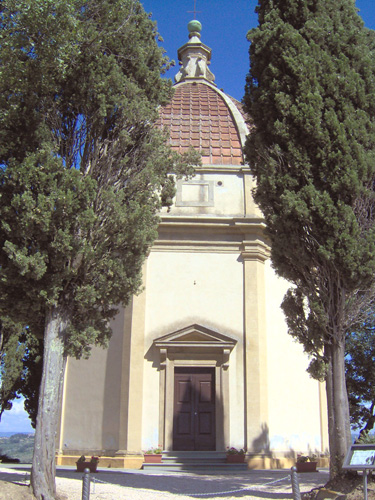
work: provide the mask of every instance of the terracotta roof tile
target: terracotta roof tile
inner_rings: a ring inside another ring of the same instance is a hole
[[[215,165],[221,164],[225,164],[223,162],[223,159],[219,156],[213,156],[212,159],[211,163]]]
[[[234,150],[233,152],[232,150],[232,155],[235,157],[242,157],[242,153],[241,155],[240,152],[238,150]]]
[[[222,156],[226,156],[230,157],[231,155],[231,149],[229,148],[224,148],[223,146],[221,153],[224,155]]]
[[[187,83],[176,85],[172,102],[160,109],[160,118],[158,124],[169,128],[172,148],[181,153],[187,150],[187,146],[191,145],[200,151],[204,150],[204,155],[201,163],[214,165],[227,164],[240,165],[243,161],[240,139],[234,120],[224,99],[211,87],[202,83],[197,83]],[[233,101],[238,107],[240,103]]]
[[[223,163],[226,164],[233,164],[232,158],[231,156],[225,157],[227,156],[223,156]]]

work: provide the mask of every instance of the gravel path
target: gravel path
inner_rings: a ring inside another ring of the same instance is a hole
[[[160,474],[144,473],[140,471],[124,471],[103,469],[92,477],[90,493],[90,500],[157,500],[172,499],[176,500],[213,499],[231,500],[240,498],[245,499],[270,499],[279,500],[292,498],[292,492],[289,470],[257,471],[249,471],[238,474],[214,475],[201,475],[188,473]],[[57,472],[56,483],[59,494],[69,500],[82,500],[82,474],[76,473],[73,469],[59,468]],[[323,485],[328,481],[328,472],[323,470],[317,473],[299,474],[299,480],[301,493]],[[3,466],[0,470],[0,480],[23,482],[28,480],[29,468],[7,468]]]

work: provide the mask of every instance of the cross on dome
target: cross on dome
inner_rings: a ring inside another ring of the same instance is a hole
[[[201,13],[201,11],[197,11],[196,8],[196,0],[194,0],[194,10],[192,11],[186,11],[189,13],[193,13],[194,15],[194,19],[196,19],[196,15],[197,13]]]

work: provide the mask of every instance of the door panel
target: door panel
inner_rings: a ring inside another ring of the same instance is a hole
[[[200,381],[199,394],[199,402],[201,403],[208,402],[206,403],[211,403],[212,399],[212,393],[211,382],[205,381],[206,382]]]
[[[183,412],[179,414],[178,425],[178,431],[177,431],[180,436],[184,436],[182,435],[189,436],[191,433],[191,417],[189,412]]]
[[[216,446],[215,427],[215,398],[214,369],[208,368],[175,368],[174,406],[173,449],[190,451],[199,450],[215,450]]]
[[[208,435],[212,433],[212,415],[213,414],[209,413],[200,412],[199,415],[199,429],[198,431],[200,435]]]

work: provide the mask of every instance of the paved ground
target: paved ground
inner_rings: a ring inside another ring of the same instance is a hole
[[[248,498],[284,499],[292,498],[292,492],[290,476],[290,470],[251,470],[239,473],[204,475],[188,473],[155,473],[139,471],[118,469],[99,469],[99,473],[92,475],[91,498],[116,498],[111,496],[106,497],[99,493],[103,488],[111,486],[124,493],[121,498],[164,498],[176,497],[183,498],[219,498],[223,499]],[[300,474],[298,476],[301,493],[323,485],[328,481],[328,470],[322,468],[319,472]],[[31,466],[1,464],[0,473],[0,480],[22,482],[28,479]],[[62,484],[66,484],[68,480],[76,485],[76,490],[83,475],[76,472],[73,467],[57,467],[57,478],[61,479]],[[76,494],[68,494],[68,498],[76,498]]]

